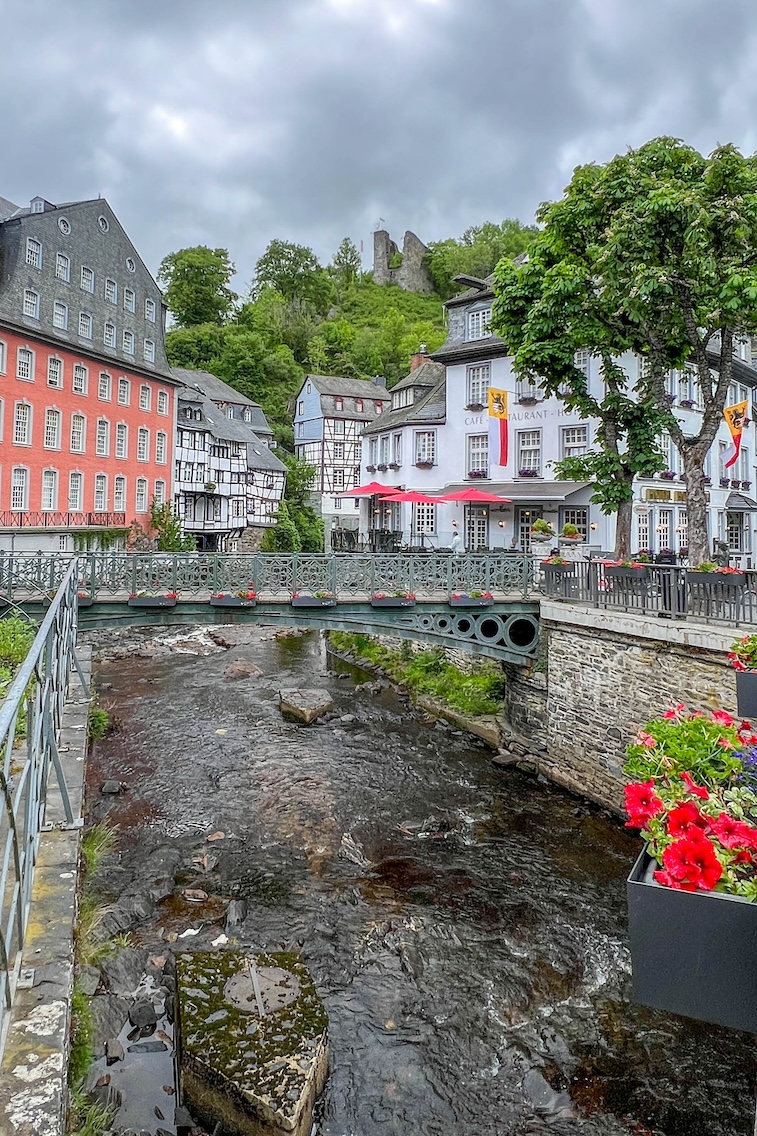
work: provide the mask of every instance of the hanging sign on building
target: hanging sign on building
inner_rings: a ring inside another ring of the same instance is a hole
[[[508,392],[501,390],[489,388],[488,393],[489,435],[489,466],[506,466],[508,462]]]
[[[731,467],[737,461],[740,450],[742,433],[748,405],[748,401],[743,401],[725,408],[722,413],[731,434],[733,448],[725,453],[724,469]]]

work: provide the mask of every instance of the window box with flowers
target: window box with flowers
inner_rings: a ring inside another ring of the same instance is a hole
[[[625,789],[628,827],[640,829],[646,845],[629,876],[627,888],[634,999],[646,1005],[732,1028],[757,1032],[757,976],[753,946],[757,931],[757,737],[748,723],[739,723],[721,709],[708,715],[677,705],[641,730],[629,747],[625,770],[633,780]]]
[[[679,407],[686,409],[692,409],[695,405],[695,400],[687,398],[679,400]]]
[[[539,471],[534,468],[519,468],[517,476],[527,478],[525,477],[534,478],[538,477]]]
[[[719,484],[720,488],[730,488],[730,479],[726,477],[721,477],[719,480]]]
[[[388,468],[392,470],[398,470],[400,467],[399,463],[394,461],[388,463]]]
[[[749,480],[742,480],[741,485],[742,490],[749,490],[751,486],[751,481]]]
[[[387,470],[388,468],[388,463],[384,462],[379,462],[376,468],[376,469],[383,472]]]
[[[472,412],[479,413],[484,410],[484,404],[479,402],[469,402],[465,407],[465,409]]]
[[[371,606],[375,608],[407,608],[415,606],[416,598],[415,594],[401,590],[397,590],[389,593],[385,592],[376,592],[371,597]]]
[[[732,479],[730,482],[730,487],[733,489],[741,489],[741,479]]]
[[[493,596],[490,592],[478,590],[473,590],[468,593],[454,592],[450,595],[448,603],[450,607],[465,607],[469,608],[493,606]]]
[[[467,479],[486,479],[488,476],[488,471],[481,469],[467,471]]]
[[[136,608],[168,608],[175,607],[178,596],[178,592],[170,592],[163,594],[153,595],[143,592],[131,594],[128,601],[128,606]]]
[[[95,597],[90,593],[85,591],[77,591],[77,608],[84,608],[92,606]]]
[[[575,562],[567,560],[559,555],[554,555],[542,561],[541,565],[547,577],[552,576],[575,574]]]
[[[366,467],[367,472],[373,473],[376,472],[376,466],[372,464],[367,464]]]
[[[616,561],[603,561],[605,578],[609,580],[646,581],[648,576],[648,570],[646,564],[639,561],[620,560]]]
[[[671,470],[664,470],[659,473],[660,480],[673,481],[676,476],[675,471]]]
[[[312,594],[300,593],[291,593],[291,606],[297,608],[319,608],[335,606],[337,602],[336,596],[332,592],[324,591],[318,591]]]
[[[536,396],[531,395],[522,394],[518,396],[516,401],[521,405],[528,406],[532,406],[536,404],[538,400]]]
[[[719,566],[712,562],[704,562],[687,571],[686,576],[687,583],[702,588],[712,588],[729,589],[742,588],[746,582],[746,576],[744,572],[738,569],[724,566]]]
[[[421,468],[432,468],[434,464],[433,460],[423,459],[419,459],[414,462],[416,467]]]
[[[543,573],[543,591],[547,597],[557,600],[567,600],[572,598],[577,582],[575,562],[569,561],[558,555],[554,555],[541,562],[541,566]]]
[[[247,608],[256,606],[257,602],[257,598],[255,590],[243,589],[233,593],[218,593],[212,596],[209,602],[212,607],[222,607]]]
[[[738,713],[743,717],[757,722],[757,634],[742,636],[732,644],[728,658],[736,672],[737,705]]]

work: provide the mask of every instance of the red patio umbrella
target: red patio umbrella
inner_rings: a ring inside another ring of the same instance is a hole
[[[435,505],[445,502],[441,497],[432,497],[417,491],[410,490],[406,491],[391,491],[381,497],[381,500],[415,504],[431,504]]]
[[[368,497],[390,493],[400,492],[396,488],[373,481],[362,486],[358,486],[346,491],[341,492],[336,496],[343,497]]]
[[[482,504],[485,503],[510,503],[512,499],[481,491],[474,487],[470,487],[453,493],[442,495],[439,500],[447,502],[456,502]]]

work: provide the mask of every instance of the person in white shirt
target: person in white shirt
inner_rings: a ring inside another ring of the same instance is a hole
[[[451,549],[454,555],[458,556],[462,555],[464,551],[462,538],[458,530],[454,530],[451,541]]]

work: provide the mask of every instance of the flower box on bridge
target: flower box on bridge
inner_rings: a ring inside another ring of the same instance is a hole
[[[212,607],[225,608],[248,608],[255,607],[257,603],[257,598],[254,592],[242,595],[222,594],[211,596],[209,602]]]
[[[371,596],[371,606],[375,608],[407,608],[415,606],[416,598],[413,594],[401,594],[397,595],[380,593],[377,593]]]
[[[657,863],[643,850],[628,878],[627,891],[634,1000],[663,1011],[684,1015],[731,1028],[757,1033],[757,968],[753,958],[757,941],[757,904],[738,896],[711,891],[691,891],[675,890],[655,882],[651,875]]]
[[[92,606],[94,599],[92,594],[79,592],[77,596],[77,608],[86,608]]]
[[[606,579],[611,580],[634,581],[646,581],[648,577],[648,572],[646,567],[642,565],[635,566],[605,565],[604,574]]]
[[[458,607],[471,608],[492,606],[494,601],[491,593],[485,592],[473,592],[471,593],[452,593],[449,598],[448,602],[450,607]]]
[[[166,594],[164,595],[146,596],[134,595],[130,596],[128,600],[128,606],[136,608],[170,608],[175,607],[177,598],[176,594]]]
[[[746,582],[746,576],[744,572],[732,571],[725,572],[716,570],[711,572],[687,570],[686,579],[689,584],[712,588],[717,587],[730,588],[742,588]]]
[[[325,595],[293,594],[291,597],[291,606],[298,608],[320,608],[336,606],[337,600],[333,594]]]

